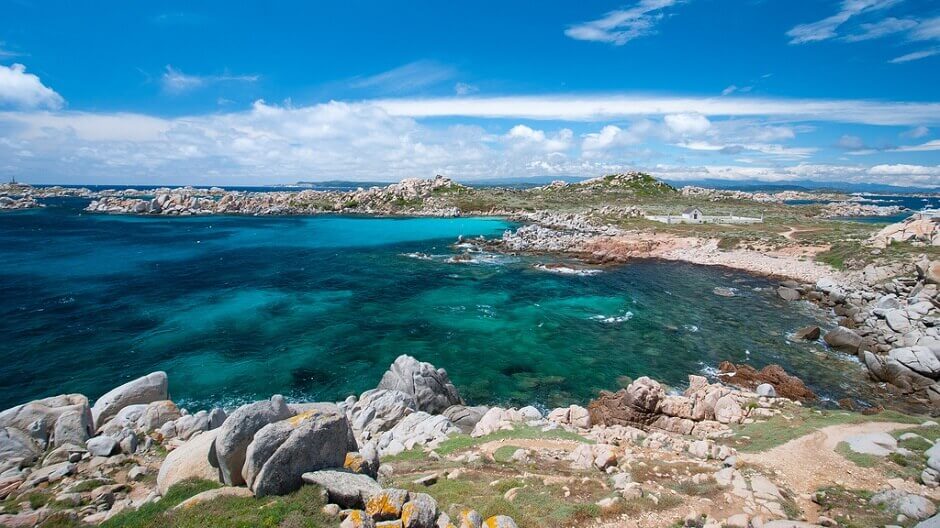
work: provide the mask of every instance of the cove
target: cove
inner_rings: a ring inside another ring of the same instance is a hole
[[[372,388],[395,357],[403,352],[447,369],[462,395],[471,402],[553,406],[586,401],[602,389],[614,390],[627,379],[647,375],[681,388],[689,373],[708,373],[722,360],[762,365],[779,363],[826,398],[869,398],[859,363],[820,344],[791,342],[787,335],[801,326],[826,323],[823,313],[808,304],[783,302],[773,294],[773,281],[725,269],[643,259],[586,276],[552,273],[533,266],[551,259],[484,254],[463,255],[453,244],[458,236],[498,236],[513,225],[495,218],[230,217],[150,218],[88,215],[73,207],[54,206],[0,217],[0,409],[55,393],[80,392],[94,398],[121,382],[157,369],[169,372],[171,398],[193,408],[233,405],[281,393],[294,400],[335,400]],[[715,287],[735,288],[734,298],[714,295]]]

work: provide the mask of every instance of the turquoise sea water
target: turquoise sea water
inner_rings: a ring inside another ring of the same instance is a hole
[[[783,364],[828,397],[865,397],[860,364],[819,344],[790,343],[786,335],[802,325],[824,322],[824,314],[809,305],[784,303],[773,294],[771,281],[723,269],[654,261],[638,261],[587,276],[563,275],[533,268],[546,258],[521,258],[477,253],[453,263],[450,258],[464,250],[452,246],[458,235],[498,236],[510,225],[500,219],[373,219],[342,217],[214,217],[159,219],[81,214],[79,201],[60,200],[41,210],[0,214],[0,408],[61,392],[82,392],[94,398],[119,383],[157,369],[168,371],[172,397],[195,408],[262,398],[278,392],[295,399],[338,399],[373,387],[396,355],[407,353],[446,369],[464,396],[472,402],[552,405],[586,401],[600,389],[616,389],[625,377],[647,375],[681,386],[689,373],[706,372],[724,360]],[[736,297],[719,297],[712,292],[716,286],[736,288]]]

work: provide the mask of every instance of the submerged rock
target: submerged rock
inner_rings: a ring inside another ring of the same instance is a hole
[[[818,340],[821,334],[821,329],[817,326],[809,326],[801,328],[794,333],[794,339],[801,340],[815,341]]]

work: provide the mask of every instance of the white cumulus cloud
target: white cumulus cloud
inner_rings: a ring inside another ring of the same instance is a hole
[[[0,65],[0,106],[9,106],[19,108],[41,108],[60,109],[65,103],[64,99],[56,92],[42,83],[38,76],[26,72],[26,66],[16,63],[10,66]]]
[[[677,134],[684,135],[701,135],[710,129],[711,123],[705,116],[698,114],[672,114],[664,116],[664,122],[671,131]]]

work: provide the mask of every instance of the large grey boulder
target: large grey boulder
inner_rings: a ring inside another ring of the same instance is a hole
[[[453,405],[444,410],[442,414],[447,418],[465,434],[469,434],[486,413],[490,407],[482,406]]]
[[[420,411],[408,416],[401,420],[390,430],[382,433],[379,437],[377,443],[378,452],[382,456],[392,456],[420,445],[436,444],[444,440],[450,435],[461,431],[444,415],[433,415]]]
[[[56,422],[63,414],[72,412],[80,414],[79,423],[88,425],[86,431],[86,438],[94,433],[94,428],[90,426],[92,422],[92,417],[87,398],[80,394],[66,394],[33,401],[0,412],[0,428],[12,427],[28,433],[44,447],[54,434]],[[66,429],[69,424],[63,423],[62,430]]]
[[[917,524],[914,528],[940,528],[940,515],[935,515]]]
[[[136,429],[148,406],[144,404],[134,404],[122,408],[116,415],[105,422],[102,426],[97,429],[98,433],[116,437],[121,435],[123,431]]]
[[[888,294],[879,298],[876,302],[874,306],[874,310],[881,310],[883,313],[888,310],[900,309],[900,304],[895,294]]]
[[[256,433],[266,425],[286,419],[293,415],[281,395],[276,395],[267,401],[261,401],[241,406],[233,412],[217,430],[218,434],[214,443],[214,448],[210,453],[210,463],[219,469],[219,479],[229,486],[245,484],[245,480],[242,476],[242,469],[245,463],[246,452]]]
[[[849,436],[845,440],[849,448],[854,452],[858,453],[884,457],[897,450],[898,446],[897,441],[894,437],[886,433],[869,433]]]
[[[319,486],[327,492],[329,502],[334,503],[343,508],[363,509],[368,499],[382,490],[381,486],[372,478],[367,475],[335,470],[320,470],[302,474],[302,482]]]
[[[410,500],[403,505],[401,517],[403,528],[435,528],[435,521],[438,516],[438,506],[436,501],[430,495],[422,493],[411,494]]]
[[[213,481],[218,480],[218,470],[209,463],[209,453],[216,440],[218,429],[199,434],[170,452],[162,464],[157,476],[157,490],[163,496],[171,486],[186,479],[195,478]]]
[[[297,415],[314,410],[323,413],[330,413],[347,414],[338,404],[327,402],[313,402],[311,403],[296,403],[288,404],[289,409],[291,410],[293,415]],[[359,446],[351,426],[348,431],[347,445],[346,447],[348,452],[355,452],[359,450]]]
[[[86,442],[86,447],[89,453],[90,453],[94,456],[107,457],[116,454],[120,451],[119,442],[114,438],[102,435],[91,439]]]
[[[257,432],[247,450],[243,471],[244,480],[256,496],[281,495],[294,491],[303,485],[302,475],[307,472],[330,468],[342,467],[346,457],[346,445],[349,425],[345,415],[338,413],[327,413],[311,410],[287,419],[267,425]]]
[[[147,404],[145,411],[138,421],[138,425],[147,433],[159,428],[168,422],[178,420],[181,416],[180,410],[173,401],[167,400],[160,400]]]
[[[891,489],[876,494],[870,499],[870,503],[875,506],[881,506],[892,512],[901,514],[911,519],[918,520],[926,519],[936,514],[936,507],[929,499],[900,490]]]
[[[417,406],[413,397],[401,391],[395,390],[375,389],[363,393],[360,398],[354,405],[349,413],[352,421],[352,428],[361,440],[368,440],[376,437],[381,433],[392,428],[405,417],[417,411]]]
[[[824,335],[824,340],[830,347],[851,352],[857,352],[863,342],[862,337],[850,329],[840,326],[829,331]]]
[[[175,427],[177,434],[177,438],[185,440],[200,432],[209,430],[209,413],[205,409],[194,414],[185,415],[175,420]]]
[[[863,359],[873,379],[889,383],[898,387],[905,393],[910,393],[929,388],[935,384],[933,380],[917,373],[892,358],[884,358],[867,351],[863,355]]]
[[[63,413],[59,416],[54,425],[52,438],[54,447],[59,447],[65,445],[83,445],[90,437],[90,432],[93,426],[91,415],[86,406],[85,410],[70,410]]]
[[[897,361],[908,368],[919,374],[936,379],[940,376],[940,361],[932,351],[926,346],[915,346],[911,347],[897,348],[889,351],[889,357]]]
[[[451,382],[446,371],[442,369],[437,369],[429,363],[419,361],[413,357],[406,355],[401,355],[396,359],[382,378],[377,388],[382,389],[401,391],[413,397],[417,405],[417,410],[424,411],[433,414],[440,414],[449,406],[463,403],[456,388]]]
[[[910,321],[904,312],[899,309],[895,309],[891,310],[888,310],[884,313],[886,322],[890,328],[896,332],[903,333],[911,329],[911,325]]]
[[[0,429],[0,472],[13,467],[27,466],[33,464],[42,453],[41,449],[36,443],[28,434],[17,428],[11,427],[4,427]]]
[[[101,427],[107,420],[116,415],[122,409],[130,405],[141,404],[148,404],[155,401],[168,400],[168,383],[167,374],[162,371],[157,371],[124,384],[111,390],[97,399],[91,410],[96,428]]]

